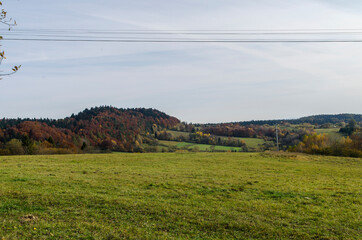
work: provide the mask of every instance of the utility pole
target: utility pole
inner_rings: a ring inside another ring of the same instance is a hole
[[[279,153],[279,145],[278,132],[278,126],[276,123],[276,138],[277,150]]]

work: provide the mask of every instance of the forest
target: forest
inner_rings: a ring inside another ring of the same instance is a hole
[[[191,149],[178,147],[174,144],[163,144],[176,142],[183,143],[201,144],[209,146],[208,151],[216,151],[215,146],[233,147],[233,151],[247,152],[260,151],[274,151],[278,149],[283,151],[302,152],[312,154],[334,155],[341,156],[362,157],[362,150],[361,115],[342,114],[338,115],[321,115],[292,120],[259,121],[211,124],[197,124],[182,122],[176,118],[154,109],[137,108],[127,109],[122,109],[109,106],[102,106],[88,109],[63,119],[0,119],[0,155],[65,154],[121,152],[159,152],[160,150],[169,152],[187,150]],[[248,145],[248,140],[258,139],[263,142],[256,147]],[[199,151],[197,146],[193,150]],[[222,151],[228,151],[224,147]],[[278,147],[276,144],[278,136]]]
[[[140,108],[136,109],[121,109],[103,106],[87,109],[75,115],[73,114],[69,117],[57,120],[43,119],[2,119],[0,122],[0,139],[2,146],[1,154],[5,155],[10,154],[52,154],[73,153],[109,151],[132,152],[140,151],[140,147],[143,141],[154,128],[170,128],[178,124],[179,120],[157,110]]]

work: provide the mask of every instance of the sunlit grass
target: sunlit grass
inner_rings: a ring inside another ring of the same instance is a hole
[[[361,159],[299,155],[286,155],[238,153],[159,153],[155,154],[127,154],[0,157],[0,238],[9,239],[359,239],[361,227]]]

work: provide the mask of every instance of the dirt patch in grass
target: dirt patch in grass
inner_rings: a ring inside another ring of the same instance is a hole
[[[25,223],[29,222],[33,222],[37,220],[39,218],[33,215],[29,214],[27,215],[23,215],[25,216],[20,217],[20,222]]]

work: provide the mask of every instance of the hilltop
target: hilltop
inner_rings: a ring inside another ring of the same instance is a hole
[[[158,128],[170,128],[180,123],[179,120],[164,113],[154,109],[137,108],[131,109],[123,109],[107,107],[98,107],[87,109],[77,114],[73,114],[69,117],[57,120],[45,119],[4,119],[0,120],[0,140],[4,143],[8,142],[12,139],[21,139],[25,136],[29,136],[30,140],[45,143],[44,148],[54,147],[66,149],[70,149],[74,152],[81,148],[94,147],[105,150],[126,151],[132,152],[137,150],[142,143],[142,136],[146,136],[151,132]]]

